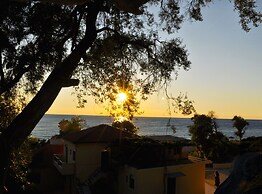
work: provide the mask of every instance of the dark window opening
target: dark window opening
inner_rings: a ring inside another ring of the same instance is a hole
[[[135,185],[135,181],[132,175],[129,175],[129,187],[132,189],[134,189]]]
[[[174,177],[168,177],[167,180],[167,194],[176,194],[176,178]]]
[[[74,162],[76,158],[76,154],[74,150],[73,152],[73,158]]]

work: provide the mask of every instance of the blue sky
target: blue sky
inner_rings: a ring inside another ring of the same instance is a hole
[[[222,118],[231,118],[235,115],[239,115],[245,118],[262,119],[262,26],[255,28],[253,27],[249,33],[242,31],[237,13],[233,11],[233,5],[227,1],[216,1],[203,9],[203,15],[204,21],[200,22],[185,22],[178,34],[173,35],[181,37],[189,53],[189,58],[192,62],[190,70],[186,72],[182,70],[179,73],[178,79],[172,82],[169,89],[170,93],[175,96],[180,92],[188,94],[189,98],[193,100],[197,112],[206,114],[211,110],[215,111],[217,117]],[[76,99],[70,95],[72,89],[63,89],[58,98],[50,109],[48,113],[77,114],[106,114],[103,105],[96,105],[91,98],[85,109],[76,109]],[[141,116],[168,116],[167,105],[166,100],[163,99],[163,93],[159,92],[153,96],[147,101],[141,104],[144,114]],[[172,116],[182,117],[182,115],[174,113]],[[259,9],[262,10],[262,2],[260,2]],[[66,101],[67,106],[64,105]]]
[[[200,113],[206,113],[210,110],[216,111],[218,117],[232,118],[235,114],[250,118],[258,118],[262,119],[262,62],[262,27],[253,28],[248,33],[242,30],[239,23],[239,19],[236,12],[232,12],[234,6],[226,1],[218,1],[204,9],[204,22],[186,23],[179,33],[187,46],[190,56],[190,60],[192,61],[191,70],[187,72],[181,72],[179,77],[172,87],[173,89],[178,88],[179,91],[187,92],[190,97],[195,101],[196,110]]]

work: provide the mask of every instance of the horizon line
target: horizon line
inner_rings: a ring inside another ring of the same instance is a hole
[[[44,115],[59,115],[76,116],[100,116],[107,117],[111,117],[113,116],[102,114],[79,114],[63,113],[47,113]],[[170,118],[187,119],[191,119],[193,116],[178,117],[174,116],[159,116],[155,115],[157,116],[153,116],[143,115],[145,116],[139,115],[135,115],[134,118],[140,118],[138,117],[143,118]],[[243,118],[246,120],[262,120],[262,118]],[[219,119],[232,120],[232,118],[226,118],[220,117],[216,117],[216,119]]]

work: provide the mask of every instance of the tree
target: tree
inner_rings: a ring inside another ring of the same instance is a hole
[[[4,184],[4,176],[12,150],[17,148],[28,136],[45,113],[50,107],[62,88],[70,86],[76,86],[81,81],[79,99],[86,94],[91,94],[103,97],[109,95],[112,85],[120,80],[133,81],[140,85],[142,93],[149,94],[172,79],[172,73],[181,68],[188,70],[190,63],[187,57],[188,53],[179,38],[163,41],[158,34],[160,24],[164,32],[171,33],[178,31],[187,14],[193,20],[202,20],[201,9],[213,0],[199,0],[189,1],[185,13],[181,13],[183,2],[174,0],[151,0],[145,5],[147,1],[135,0],[131,1],[119,0],[95,0],[77,1],[80,5],[74,5],[74,0],[46,0],[57,3],[43,4],[38,1],[16,0],[2,0],[0,6],[0,95],[17,88],[26,95],[30,93],[34,96],[21,113],[14,118],[10,124],[1,131],[0,138],[0,190]],[[250,23],[257,27],[261,21],[261,14],[256,11],[256,1],[243,1],[235,0],[234,5],[240,16],[243,29],[248,31]],[[158,16],[150,12],[150,7],[158,8]]]
[[[12,152],[9,165],[10,165],[8,169],[7,183],[8,191],[11,193],[21,193],[27,189],[31,186],[31,182],[29,181],[30,165],[32,161],[33,151],[32,144],[31,146],[32,141],[29,137],[20,147]]]
[[[139,98],[139,94],[141,91],[135,83],[131,83],[124,80],[120,80],[120,81],[116,83],[116,85],[111,87],[110,90],[109,94],[104,97],[101,96],[97,98],[102,100],[102,102],[107,99],[108,103],[108,107],[106,109],[109,113],[114,119],[115,120],[128,120],[132,121],[135,114],[140,114],[139,108],[140,102]]]
[[[240,143],[242,139],[244,134],[245,134],[246,129],[249,124],[245,119],[240,116],[234,116],[232,120],[233,122],[233,127],[237,129],[237,131],[235,131],[235,134],[238,138],[239,136]]]
[[[190,119],[193,121],[193,125],[189,126],[189,134],[190,132],[192,142],[197,143],[195,144],[200,145],[205,154],[207,154],[209,150],[210,146],[210,138],[214,131],[213,130],[212,120],[211,117],[209,117],[203,114],[201,115],[196,114]]]
[[[23,108],[24,108],[25,104],[25,98],[17,93],[16,91],[11,91],[0,95],[0,132],[5,129]]]
[[[139,129],[134,125],[132,121],[128,120],[125,120],[121,121],[114,121],[112,124],[112,126],[128,132],[133,134],[137,134],[137,133]]]
[[[84,128],[86,125],[86,121],[80,118],[80,116],[74,116],[76,117],[72,117],[70,121],[65,119],[62,119],[59,123],[58,127],[60,128],[60,135],[63,135],[74,132],[77,132]]]
[[[9,187],[9,192],[18,193],[18,191],[22,191],[26,189],[30,184],[28,180],[29,169],[29,165],[31,161],[32,155],[32,149],[30,143],[28,139],[26,139],[21,146],[18,147],[18,149],[12,151],[10,154],[9,168],[7,168],[7,172],[6,181]],[[0,95],[0,132],[6,128],[17,115],[21,109],[25,106],[24,101],[25,101],[24,97],[18,95],[16,91],[11,91],[13,92],[8,92]]]
[[[226,148],[228,144],[228,139],[224,134],[219,131],[218,130],[218,125],[217,125],[213,110],[207,115],[203,115],[205,114],[200,115],[196,114],[195,116],[190,119],[193,121],[193,125],[189,126],[189,132],[191,136],[191,141],[195,143],[199,146],[200,150],[204,152],[205,156],[208,158],[216,161],[222,157],[223,159],[227,157],[227,152]]]

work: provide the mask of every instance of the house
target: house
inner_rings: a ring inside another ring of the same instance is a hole
[[[56,137],[54,137],[54,138],[45,143],[41,143],[35,147],[34,153],[30,167],[31,168],[30,177],[31,181],[34,182],[36,189],[42,191],[43,193],[47,193],[50,191],[59,190],[62,186],[63,188],[63,177],[56,169],[53,164],[53,155],[55,154],[59,155],[63,154],[64,150],[63,149],[64,145],[62,140]]]
[[[162,166],[147,168],[139,168],[135,166],[124,166],[119,175],[119,193],[131,194],[148,194],[152,193],[163,194],[182,194],[186,193],[191,194],[204,194],[204,166],[197,163],[181,163],[181,164]]]
[[[70,134],[64,137],[64,154],[60,155],[54,155],[54,164],[58,171],[63,175],[65,180],[65,184],[67,193],[75,193],[75,185],[89,181],[93,177],[100,172],[101,166],[101,160],[107,152],[106,151],[111,143],[119,141],[124,138],[130,138],[134,136],[134,135],[107,125],[101,125],[93,127],[74,133]]]
[[[70,134],[64,137],[64,154],[54,156],[54,165],[59,172],[64,178],[64,189],[65,193],[90,193],[90,187],[93,193],[102,193],[101,188],[106,189],[106,193],[131,194],[149,194],[153,193],[162,194],[204,194],[205,190],[204,184],[205,174],[205,162],[199,162],[195,163],[187,159],[186,154],[180,153],[184,150],[182,145],[173,143],[166,143],[160,142],[152,138],[143,138],[107,125],[99,125],[82,131]]]

